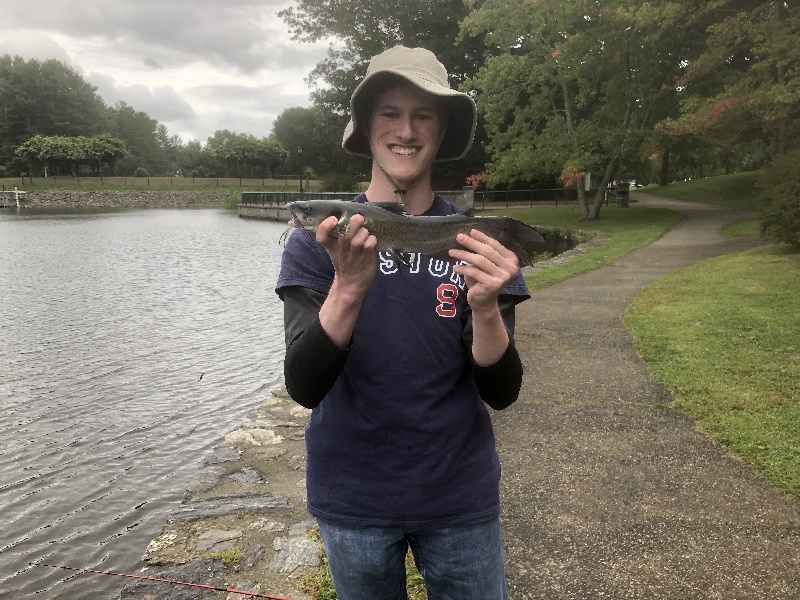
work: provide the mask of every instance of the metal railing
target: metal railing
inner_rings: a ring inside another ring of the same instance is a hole
[[[492,191],[474,192],[474,208],[480,210],[490,210],[494,208],[528,207],[541,206],[569,206],[578,204],[577,191],[573,188],[558,188],[554,189]],[[252,192],[242,192],[241,205],[277,205],[281,206],[293,201],[302,200],[326,199],[333,200],[351,200],[358,194],[354,192],[323,192],[301,193],[296,191],[288,192]],[[604,203],[608,205],[610,196],[614,200],[614,194],[612,190],[605,192]],[[593,189],[586,192],[587,198],[594,198],[598,189]]]
[[[515,190],[475,192],[474,205],[476,209],[487,210],[494,208],[529,207],[540,206],[566,206],[578,204],[577,190],[573,188],[557,188],[555,189]],[[598,189],[593,189],[586,191],[587,198],[594,198]],[[604,202],[608,205],[609,193],[605,192]]]
[[[325,192],[326,193],[318,192],[305,193],[295,192],[242,192],[241,204],[246,205],[276,205],[281,206],[293,201],[322,199],[333,200],[351,200],[358,195],[354,192],[339,192],[335,193]]]

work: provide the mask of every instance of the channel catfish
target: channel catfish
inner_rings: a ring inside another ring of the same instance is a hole
[[[409,253],[419,253],[450,262],[456,261],[447,254],[450,248],[464,248],[456,242],[457,233],[468,233],[472,229],[478,230],[497,240],[504,246],[514,252],[523,266],[531,263],[532,253],[545,241],[536,229],[512,218],[503,216],[475,216],[463,213],[444,216],[414,216],[408,213],[404,205],[398,202],[370,203],[335,200],[310,200],[292,202],[286,205],[295,226],[313,232],[321,222],[332,215],[340,221],[332,233],[339,236],[345,235],[352,215],[359,214],[364,217],[366,229],[377,238],[377,250],[391,253],[395,260],[408,264],[402,255]]]

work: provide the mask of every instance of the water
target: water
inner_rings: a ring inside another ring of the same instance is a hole
[[[148,543],[159,534],[169,512],[177,507],[190,480],[202,465],[202,457],[260,403],[280,380],[283,355],[282,307],[273,290],[280,263],[282,224],[239,219],[235,212],[222,210],[164,210],[46,214],[12,210],[0,211],[0,498],[0,598],[108,599],[116,597],[127,580],[110,576],[82,574],[29,565],[31,561],[136,574],[144,565],[140,559]]]

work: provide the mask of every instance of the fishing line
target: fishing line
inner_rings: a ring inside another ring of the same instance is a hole
[[[240,594],[245,596],[275,600],[290,600],[288,598],[252,592],[214,586],[155,577],[96,570],[85,568],[80,568],[40,563],[29,563],[29,566],[38,566],[75,571],[83,573],[103,574],[161,583],[193,587],[223,592]]]

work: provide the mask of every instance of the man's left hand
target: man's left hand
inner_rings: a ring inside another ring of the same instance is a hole
[[[473,228],[469,234],[458,234],[457,240],[465,249],[450,249],[449,256],[469,264],[455,264],[454,270],[465,277],[468,289],[467,300],[474,313],[497,309],[497,300],[502,290],[517,273],[519,266],[519,260],[515,253],[502,245],[495,239]]]

